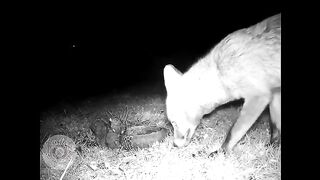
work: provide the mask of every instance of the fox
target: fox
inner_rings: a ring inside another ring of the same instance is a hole
[[[229,130],[220,148],[224,153],[232,151],[236,145],[247,132],[265,109],[269,107],[270,123],[270,143],[279,145],[281,141],[281,12],[263,20],[247,28],[239,29],[228,35],[213,47],[205,56],[201,57],[183,73],[170,64],[165,65],[163,71],[164,83],[167,94],[165,102],[167,119],[171,122],[173,129],[173,145],[178,148],[188,146],[203,116],[210,113],[218,107],[228,102],[240,99],[244,100],[240,114]]]

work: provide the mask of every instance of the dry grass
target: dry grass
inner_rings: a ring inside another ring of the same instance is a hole
[[[98,118],[105,119],[109,118],[106,111],[111,111],[119,114],[124,107],[128,107],[128,121],[133,125],[156,125],[162,127],[168,127],[165,120],[165,114],[164,95],[151,91],[147,91],[152,93],[145,94],[125,93],[102,99],[98,101],[87,101],[76,107],[63,108],[57,112],[48,113],[41,117],[40,140],[40,147],[48,137],[57,134],[64,134],[74,139],[77,144],[82,147],[82,152],[68,170],[64,179],[155,179],[262,179],[281,179],[281,146],[277,148],[264,146],[269,140],[268,124],[266,120],[262,118],[247,134],[238,144],[233,152],[227,157],[222,154],[218,154],[215,158],[208,158],[208,155],[213,151],[219,148],[229,127],[238,116],[238,106],[229,105],[219,109],[211,114],[204,117],[196,132],[190,145],[180,149],[172,147],[172,135],[168,136],[163,142],[155,144],[150,148],[127,151],[123,150],[98,147],[89,128],[90,122]],[[41,179],[59,179],[63,171],[59,171],[51,169],[45,165],[40,156],[40,171]]]

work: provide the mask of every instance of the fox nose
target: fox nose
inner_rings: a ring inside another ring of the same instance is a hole
[[[179,147],[174,143],[173,141],[173,146],[175,147]]]

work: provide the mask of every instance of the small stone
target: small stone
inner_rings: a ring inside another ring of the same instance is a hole
[[[96,161],[92,161],[92,163],[91,161],[89,166],[95,171],[98,169],[98,163]]]

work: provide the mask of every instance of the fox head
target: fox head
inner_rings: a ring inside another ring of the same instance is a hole
[[[164,78],[166,90],[167,91],[166,106],[167,116],[172,125],[174,129],[174,146],[179,147],[187,146],[190,142],[195,131],[200,122],[201,116],[201,112],[200,107],[197,102],[194,95],[192,95],[193,91],[189,84],[183,76],[183,74],[172,65],[166,65],[164,69]]]

